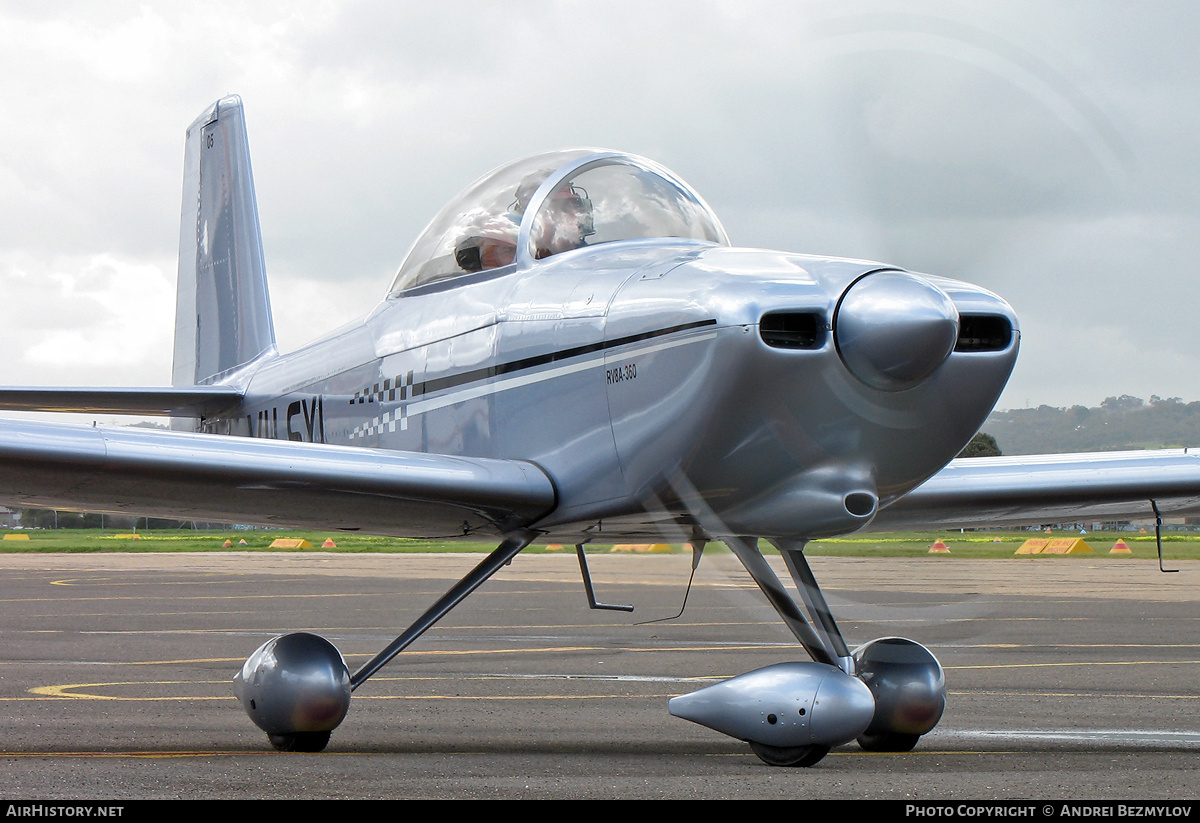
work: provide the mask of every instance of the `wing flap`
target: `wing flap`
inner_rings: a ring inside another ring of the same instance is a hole
[[[1142,520],[1154,518],[1150,500],[1155,500],[1163,514],[1180,515],[1200,513],[1200,451],[1187,449],[1123,452],[956,459],[921,486],[881,511],[869,528],[881,530],[928,526],[961,527],[1028,525],[1089,520]]]
[[[556,497],[552,482],[540,468],[528,462],[378,450],[309,443],[127,428],[93,427],[35,421],[0,420],[0,501],[6,504],[252,524],[351,530],[410,537],[459,537],[474,533],[501,534],[535,522],[554,508]]]

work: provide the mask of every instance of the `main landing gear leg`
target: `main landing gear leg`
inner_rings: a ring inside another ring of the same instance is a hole
[[[353,691],[420,636],[501,568],[506,565],[522,550],[530,544],[536,535],[531,532],[523,532],[507,539],[427,610],[420,618],[383,650],[354,673],[350,681],[350,687]]]
[[[531,543],[536,534],[526,531],[511,534],[500,545],[429,608],[404,632],[351,676],[340,653],[330,642],[313,634],[295,633],[273,638],[251,655],[235,678],[235,691],[241,704],[255,724],[265,731],[274,747],[284,751],[321,751],[346,714],[352,692],[419,637]]]

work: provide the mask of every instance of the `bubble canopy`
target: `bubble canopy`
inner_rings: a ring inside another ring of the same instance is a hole
[[[472,184],[443,208],[412,246],[393,283],[391,295],[474,272],[527,266],[538,260],[582,248],[620,241],[671,238],[728,246],[728,237],[714,213],[688,185],[661,166],[634,155],[591,149],[578,149],[534,155],[497,168]]]

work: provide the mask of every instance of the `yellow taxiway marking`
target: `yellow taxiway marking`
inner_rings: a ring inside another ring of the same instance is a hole
[[[204,579],[194,580],[168,579],[161,579],[131,580],[126,577],[75,577],[63,578],[50,581],[48,585],[63,586],[120,586],[124,587],[154,585],[182,585],[186,586],[203,585],[217,585],[226,583],[231,580],[243,579],[244,575],[228,573],[217,573],[208,575],[202,575]],[[276,583],[303,582],[304,577],[296,577],[291,579],[285,578],[275,581]]]
[[[123,687],[184,686],[214,686],[228,688],[230,680],[115,681],[48,685],[30,688],[25,697],[0,697],[0,703],[49,699],[72,700],[98,700],[128,702],[163,701],[225,701],[237,699],[231,694],[213,695],[173,695],[129,696],[95,693],[100,690]],[[625,693],[489,695],[485,694],[365,694],[356,696],[354,700],[462,700],[485,701],[641,699],[669,698],[681,693],[677,688],[667,692],[645,692]],[[373,679],[378,683],[453,682],[509,680],[558,680],[583,681],[614,680],[628,684],[654,682],[654,679],[603,675],[589,676],[554,675],[513,677],[501,674],[459,675],[448,674],[441,676],[382,676]],[[1114,699],[1199,700],[1199,694],[1097,693],[1092,692],[1009,690],[956,690],[949,691],[950,695],[958,697],[991,696],[1026,697],[1087,697],[1093,699]],[[683,689],[725,678],[720,676],[671,679]]]
[[[3,603],[52,603],[60,605],[65,602],[75,603],[86,602],[120,601],[170,600],[183,602],[221,600],[279,600],[282,595],[274,594],[250,595],[235,594],[225,595],[194,595],[182,597],[176,593],[152,594],[93,596],[71,596],[69,600],[46,597],[28,597],[0,599]],[[289,592],[286,596],[287,600],[330,598],[357,598],[365,596],[358,592],[302,593]],[[74,585],[64,582],[57,585]]]
[[[149,686],[202,685],[206,684],[228,686],[229,680],[215,681],[158,681],[138,682],[120,681],[53,685],[30,688],[29,693],[38,697],[79,700],[100,700],[128,702],[174,700],[181,701],[219,700],[223,701],[237,699],[232,695],[208,696],[181,695],[173,696],[123,696],[99,694],[81,691],[127,686],[145,687]],[[499,701],[526,700],[571,700],[665,698],[674,697],[677,691],[661,694],[594,694],[572,695],[465,695],[428,694],[418,695],[363,695],[354,699],[383,700],[476,700]],[[36,699],[33,697],[1,698],[4,702]]]
[[[149,696],[137,697],[91,694],[86,692],[82,693],[75,690],[129,686],[144,687],[151,686],[198,685],[202,683],[228,685],[229,680],[219,681],[121,681],[54,685],[35,687],[28,690],[30,694],[45,697],[90,700],[135,701],[185,700],[222,700],[235,699],[233,695],[213,696]]]
[[[162,759],[200,757],[217,757],[257,755],[271,755],[280,753],[259,749],[240,751],[189,751],[171,752],[167,751],[121,752],[0,752],[0,759],[7,758],[33,757],[38,758],[119,758]],[[322,757],[337,753],[322,753]]]
[[[482,649],[409,649],[404,652],[404,660],[419,657],[461,657],[524,654],[532,655],[587,652],[608,653],[678,653],[779,650],[781,643],[754,643],[639,647],[623,646],[571,646]],[[956,671],[992,669],[1097,666],[1176,665],[1198,665],[1200,660],[1157,660],[1103,661],[1022,662],[1002,664],[971,664],[942,666],[946,671]],[[245,657],[190,658],[137,661],[103,661],[105,666],[147,666],[228,663],[240,666]],[[1062,647],[1106,649],[1121,648],[1166,649],[1195,648],[1198,644],[1127,644],[1114,646],[1105,644],[1082,644]],[[1032,648],[1026,645],[998,644],[956,648],[976,649],[999,648],[1013,649]],[[343,653],[346,659],[372,657],[373,652]],[[18,665],[18,661],[0,661],[0,665]],[[56,665],[72,665],[73,661],[56,661]],[[89,661],[89,665],[95,665],[97,661]]]
[[[264,749],[228,751],[154,751],[92,752],[80,751],[0,752],[0,759],[15,758],[91,758],[112,759],[116,758],[153,759],[213,758],[258,756],[267,757],[317,757],[325,759],[336,757],[377,757],[382,755],[378,752],[325,751],[318,753],[287,753]],[[889,758],[900,757],[908,758],[923,756],[1003,756],[1024,755],[1029,753],[1015,750],[972,750],[919,749],[907,752],[871,752],[850,750],[829,752],[828,758],[852,757]],[[753,754],[745,752],[709,752],[698,756],[709,758],[739,758],[757,764],[757,759]],[[455,749],[455,757],[472,756],[496,756],[495,751],[463,751]],[[1093,752],[1081,751],[1077,752],[1061,752],[1056,755],[1061,758],[1076,755],[1091,756]],[[440,752],[426,752],[425,757],[443,757]]]
[[[551,695],[443,695],[439,694],[417,695],[372,695],[365,698],[371,700],[421,700],[425,701],[438,700],[504,701],[532,700],[564,700],[568,701],[581,700],[638,699],[661,699],[675,697],[679,692],[670,692],[660,694],[652,693],[622,694]]]
[[[715,646],[635,648],[616,646],[581,646],[460,650],[405,650],[404,659],[412,659],[416,657],[457,657],[461,656],[593,652],[614,654],[621,652],[680,652],[770,650],[778,648],[777,644],[740,644]],[[103,661],[102,666],[149,666],[218,663],[230,663],[240,667],[245,657],[229,657],[137,661]],[[371,658],[374,652],[345,653],[343,658]],[[0,661],[0,665],[27,665],[27,662],[9,661]],[[75,661],[55,661],[52,665],[73,665]],[[97,665],[96,661],[89,661],[88,665]]]

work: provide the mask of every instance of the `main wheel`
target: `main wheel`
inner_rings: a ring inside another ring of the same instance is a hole
[[[287,752],[302,752],[313,753],[322,751],[327,745],[331,736],[331,730],[321,732],[310,732],[287,734],[272,734],[268,735],[271,744],[277,750]]]
[[[877,735],[863,735],[858,737],[857,741],[863,750],[871,752],[907,752],[913,750],[921,735],[893,733],[886,733]]]
[[[758,743],[751,741],[750,746],[754,752],[763,762],[773,766],[798,767],[807,767],[816,764],[830,751],[830,747],[823,746],[779,747]]]

